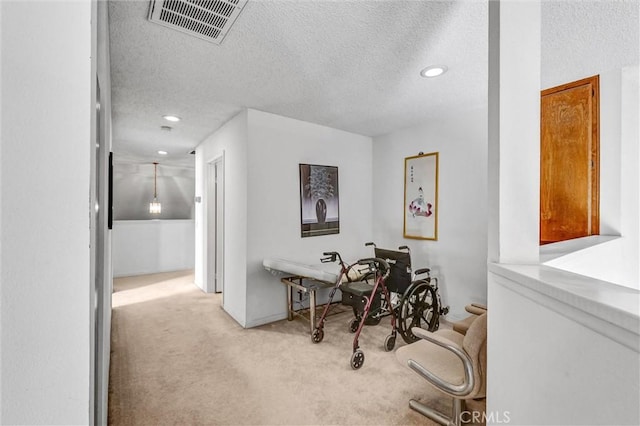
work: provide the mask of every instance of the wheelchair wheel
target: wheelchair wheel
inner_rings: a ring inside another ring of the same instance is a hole
[[[398,329],[404,341],[408,343],[412,343],[420,339],[411,332],[412,327],[419,327],[434,331],[439,327],[439,321],[437,297],[435,290],[426,280],[419,280],[412,284],[403,296],[399,308],[399,312]]]

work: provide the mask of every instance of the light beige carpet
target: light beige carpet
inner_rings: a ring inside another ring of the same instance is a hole
[[[331,316],[326,323],[324,340],[318,344],[312,344],[305,320],[282,321],[251,329],[243,329],[221,309],[221,295],[205,294],[193,285],[193,275],[188,271],[115,279],[114,284],[111,364],[109,394],[109,425],[115,425],[359,425],[432,425],[429,420],[408,408],[409,399],[416,398],[449,413],[451,402],[397,362],[394,353],[383,351],[384,338],[391,332],[388,321],[364,329],[359,340],[366,357],[363,367],[355,372],[349,365],[353,336],[346,328],[353,315],[347,312]],[[398,335],[396,348],[405,344]]]

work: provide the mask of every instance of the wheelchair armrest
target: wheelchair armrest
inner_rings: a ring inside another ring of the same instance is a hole
[[[421,268],[414,271],[414,273],[415,276],[421,275],[427,273],[425,274],[429,274],[430,272],[430,268]]]
[[[466,396],[473,390],[474,384],[474,379],[472,361],[464,350],[456,343],[444,337],[415,326],[411,331],[415,336],[441,347],[451,352],[461,360],[463,365],[465,378],[462,384],[458,385],[453,384],[437,376],[412,359],[408,359],[408,366],[426,380],[435,386],[453,395],[460,396]]]

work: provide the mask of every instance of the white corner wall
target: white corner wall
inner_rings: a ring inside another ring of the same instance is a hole
[[[286,292],[278,277],[271,276],[261,265],[265,257],[279,257],[307,263],[319,263],[322,253],[328,251],[339,251],[347,260],[354,261],[359,257],[372,256],[371,250],[363,245],[371,239],[373,199],[386,199],[386,194],[380,192],[372,193],[372,155],[371,138],[327,127],[249,109],[248,114],[249,165],[248,175],[247,210],[248,225],[247,240],[247,317],[246,326],[250,327],[286,318]],[[299,163],[338,166],[339,190],[340,234],[301,238],[300,225],[300,198]]]
[[[134,220],[130,221],[113,221],[113,273],[114,277],[130,276],[190,269],[194,269],[195,229],[195,222],[191,220]]]
[[[471,302],[486,303],[487,295],[487,109],[483,107],[453,114],[447,119],[429,121],[423,125],[374,138],[373,145],[373,185],[374,189],[373,210],[373,238],[378,246],[393,249],[406,244],[411,248],[413,268],[430,267],[433,276],[438,278],[443,303],[451,308],[448,318],[455,320],[465,316],[464,306]],[[439,152],[438,241],[426,241],[403,238],[404,169],[404,158],[420,153]]]
[[[208,164],[224,155],[225,164],[224,191],[225,208],[224,213],[225,250],[224,265],[224,283],[223,308],[242,326],[246,326],[247,248],[248,241],[247,232],[247,211],[249,203],[247,196],[247,175],[249,167],[248,158],[247,111],[244,110],[201,143],[196,149],[195,196],[202,200],[196,204],[195,217],[195,284],[204,291],[206,275],[206,250],[205,237],[207,233],[205,210],[207,201],[205,181]]]
[[[350,261],[369,254],[363,244],[370,240],[372,223],[371,202],[372,155],[370,138],[314,124],[253,110],[245,110],[196,147],[196,197],[201,197],[201,202],[196,204],[196,284],[204,290],[206,275],[206,247],[204,237],[207,233],[205,218],[207,200],[205,183],[207,164],[224,156],[224,210],[225,249],[223,307],[242,327],[251,327],[286,318],[286,297],[285,288],[278,279],[263,269],[262,262],[265,257],[277,256],[310,263],[318,262],[324,251],[338,250]],[[306,238],[300,236],[299,163],[306,163],[339,166],[340,222],[340,234]]]
[[[1,403],[0,424],[88,424],[90,419],[90,249],[89,207],[91,118],[93,112],[91,87],[95,77],[92,73],[92,2],[6,2],[0,3],[0,52],[2,68],[0,74],[1,109],[0,134],[1,206],[0,238],[3,246],[0,254],[1,354]]]

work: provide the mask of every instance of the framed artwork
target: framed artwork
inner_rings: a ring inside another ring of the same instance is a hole
[[[304,164],[299,164],[300,186],[301,237],[307,237],[339,233],[340,228],[339,215],[338,167]]]
[[[404,237],[414,239],[437,240],[438,194],[438,152],[434,152],[405,158],[404,197]]]

